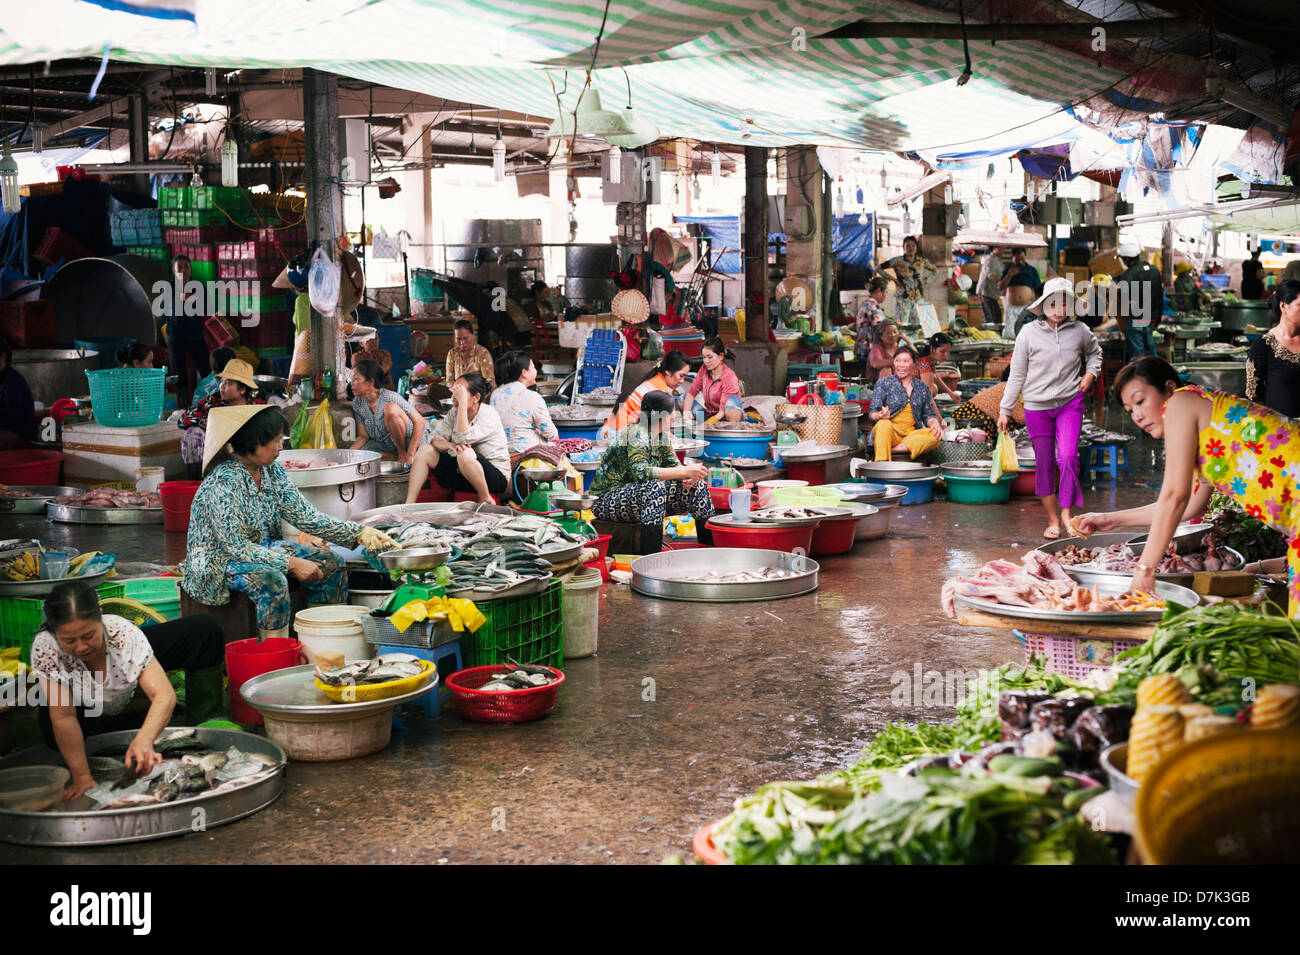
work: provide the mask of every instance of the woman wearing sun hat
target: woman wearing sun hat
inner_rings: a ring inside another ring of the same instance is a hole
[[[1057,277],[1046,282],[1042,294],[1025,309],[1037,318],[1026,323],[1017,336],[1012,357],[1010,375],[999,407],[998,430],[1006,432],[1018,398],[1023,400],[1026,422],[1036,456],[1036,492],[1042,501],[1050,523],[1042,536],[1048,539],[1060,538],[1062,519],[1070,527],[1070,510],[1083,505],[1079,476],[1078,442],[1083,420],[1085,396],[1101,372],[1102,351],[1092,330],[1076,318],[1084,303],[1074,295],[1071,280]]]
[[[203,459],[203,481],[193,501],[181,587],[196,601],[209,607],[227,604],[232,590],[244,593],[255,605],[260,637],[287,635],[291,614],[288,575],[303,583],[309,604],[334,604],[347,602],[347,579],[342,562],[331,551],[281,539],[282,520],[325,541],[353,549],[358,543],[375,552],[396,546],[394,541],[377,530],[324,515],[304,498],[277,460],[287,427],[278,409],[253,406],[215,407],[209,415]]]
[[[181,448],[182,458],[192,479],[199,479],[205,439],[205,431],[210,412],[217,407],[230,407],[265,404],[265,398],[261,396],[253,374],[253,367],[246,362],[238,359],[230,359],[216,376],[218,384],[217,390],[201,400],[195,407],[182,413],[177,425],[184,431]]]

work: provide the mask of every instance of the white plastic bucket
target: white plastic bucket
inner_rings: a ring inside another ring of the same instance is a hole
[[[315,655],[322,651],[340,653],[347,662],[371,658],[370,648],[365,640],[364,631],[359,619],[361,615],[369,613],[370,608],[357,605],[312,606],[297,613],[294,622],[294,628],[299,641],[310,662],[314,662]]]
[[[777,489],[783,488],[804,487],[808,486],[809,482],[805,480],[799,480],[778,479],[757,482],[756,488],[759,507],[766,507],[771,506],[773,502],[773,495]]]
[[[562,612],[563,626],[563,655],[565,659],[587,657],[597,653],[599,605],[599,588],[602,582],[601,574],[598,570],[587,569],[576,574],[564,584]]]
[[[165,469],[161,467],[152,466],[148,467],[142,467],[137,470],[136,490],[141,493],[158,493],[160,484],[165,480]]]

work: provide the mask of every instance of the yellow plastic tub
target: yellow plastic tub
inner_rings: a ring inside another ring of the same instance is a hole
[[[370,702],[400,696],[418,689],[425,685],[430,679],[437,679],[436,665],[431,661],[421,661],[422,672],[414,676],[386,682],[351,686],[333,686],[325,683],[317,677],[314,682],[317,687],[334,702],[345,703]]]

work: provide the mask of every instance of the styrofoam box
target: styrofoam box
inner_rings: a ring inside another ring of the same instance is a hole
[[[65,479],[77,483],[136,482],[138,470],[143,467],[163,467],[167,481],[185,477],[185,468],[180,453],[181,431],[175,422],[162,422],[144,427],[110,428],[92,422],[66,424],[62,430]]]

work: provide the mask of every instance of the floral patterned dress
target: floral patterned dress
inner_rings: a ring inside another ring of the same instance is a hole
[[[1300,423],[1262,406],[1228,394],[1207,391],[1199,386],[1187,386],[1179,390],[1199,395],[1212,403],[1211,424],[1198,435],[1198,474],[1219,491],[1235,498],[1250,515],[1280,530],[1288,539],[1289,616],[1300,616],[1300,578],[1296,575],[1300,560],[1300,507],[1296,504],[1297,476],[1300,472]]]
[[[106,652],[106,663],[103,675],[94,673],[83,660],[65,651],[49,631],[43,630],[34,637],[31,650],[32,669],[41,677],[53,684],[59,684],[74,694],[73,699],[85,701],[98,700],[102,706],[102,716],[114,716],[126,708],[133,697],[141,677],[154,655],[151,645],[141,630],[125,618],[105,614],[102,619]]]
[[[231,590],[242,592],[255,604],[259,629],[278,630],[289,625],[291,614],[287,576],[291,556],[319,563],[325,575],[322,581],[304,585],[310,604],[347,603],[347,576],[342,562],[333,552],[280,539],[282,519],[300,530],[347,547],[354,547],[362,530],[361,525],[328,517],[308,502],[289,479],[282,465],[274,463],[262,469],[260,487],[242,463],[232,459],[217,465],[204,480],[193,502],[181,586],[193,599],[210,607],[228,604]]]

